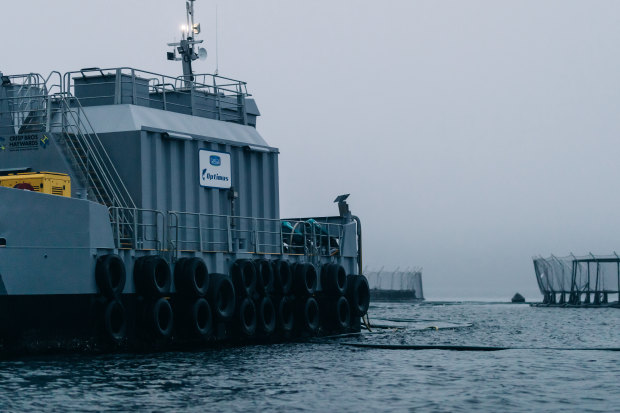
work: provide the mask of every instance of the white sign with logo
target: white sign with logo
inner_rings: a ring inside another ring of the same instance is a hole
[[[231,168],[231,156],[229,153],[210,151],[202,149],[199,152],[199,173],[200,185],[204,187],[220,188],[227,189],[231,188],[232,183]]]

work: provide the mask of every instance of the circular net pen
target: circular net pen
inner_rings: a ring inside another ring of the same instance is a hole
[[[614,255],[606,256],[596,256],[591,254],[587,256],[576,256],[572,255],[565,257],[533,258],[533,261],[538,285],[543,297],[543,305],[589,306],[618,306],[618,295],[620,291],[620,256],[614,253]]]
[[[371,301],[419,301],[424,300],[422,281],[422,268],[412,268],[404,270],[397,269],[393,270],[386,270],[382,268],[378,270],[366,270],[365,274],[368,280],[371,294]]]

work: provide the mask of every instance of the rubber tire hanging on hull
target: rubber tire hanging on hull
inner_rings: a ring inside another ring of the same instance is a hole
[[[308,263],[298,263],[295,265],[294,288],[296,293],[303,295],[313,295],[316,291],[318,282],[316,269],[312,264]]]
[[[222,274],[211,274],[210,279],[210,285],[208,291],[208,300],[212,307],[212,313],[214,318],[219,321],[227,321],[234,317],[236,300],[235,295],[235,289],[230,279],[226,276]]]
[[[295,316],[294,301],[289,297],[284,296],[280,301],[278,305],[278,327],[281,331],[286,332],[290,332],[294,329],[295,323]]]
[[[207,267],[204,261],[200,258],[196,257],[190,258],[182,258],[177,261],[175,265],[174,278],[175,286],[178,293],[191,297],[203,297],[207,295],[209,284],[209,275]]]
[[[148,256],[140,257],[136,262],[134,268],[134,281],[137,293],[146,297],[160,297],[170,292],[171,282],[171,275],[170,268],[166,260],[160,256]]]
[[[258,320],[258,330],[267,335],[271,334],[275,331],[276,325],[276,312],[275,307],[271,298],[267,297],[262,297],[258,302],[257,306]]]
[[[262,259],[257,261],[256,260],[256,265],[258,277],[257,282],[257,291],[262,295],[268,295],[274,292],[274,274],[272,265],[269,260]]]
[[[351,313],[349,301],[343,295],[335,299],[331,298],[325,304],[326,314],[321,315],[323,316],[324,324],[337,331],[342,331],[347,329],[350,325]]]
[[[332,263],[323,265],[321,269],[321,285],[323,290],[326,294],[337,295],[344,295],[347,290],[348,278],[345,269],[341,265]]]
[[[200,297],[192,300],[180,303],[180,310],[176,320],[178,320],[177,324],[184,335],[190,338],[201,338],[206,339],[212,336],[213,330],[213,317],[211,307],[205,298]]]
[[[251,299],[246,297],[240,301],[236,314],[237,325],[241,334],[245,336],[251,337],[256,333],[257,327],[257,314],[256,307],[254,303]]]
[[[95,277],[97,286],[101,294],[106,298],[111,299],[120,296],[124,289],[126,281],[126,272],[123,260],[118,255],[110,254],[98,257],[95,270]]]
[[[318,332],[320,325],[320,311],[318,303],[313,297],[310,297],[302,303],[300,314],[301,323],[304,331],[309,332],[314,334]]]
[[[155,338],[166,339],[172,335],[174,322],[174,315],[172,307],[167,299],[162,297],[157,299],[151,303],[147,304],[145,316],[146,325],[148,326],[148,332],[152,334]]]
[[[102,327],[105,339],[115,344],[119,344],[126,338],[127,332],[127,316],[125,308],[119,300],[114,299],[107,302],[103,308],[102,317]]]
[[[291,266],[288,261],[284,260],[277,260],[273,262],[275,285],[275,290],[279,293],[285,296],[290,294],[292,290],[293,286],[293,274]]]
[[[370,293],[368,281],[364,275],[348,275],[348,281],[347,298],[349,301],[351,308],[351,314],[356,317],[364,316],[368,310],[370,299]]]
[[[237,295],[241,297],[252,297],[256,291],[257,279],[257,270],[253,261],[245,259],[238,259],[233,265],[231,269],[231,276]]]

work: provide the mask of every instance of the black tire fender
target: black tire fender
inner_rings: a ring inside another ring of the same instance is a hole
[[[257,289],[260,294],[264,295],[268,295],[273,293],[274,289],[274,272],[272,264],[269,260],[263,259],[256,261],[256,265],[258,277],[257,282]]]
[[[109,254],[98,257],[95,270],[95,277],[97,286],[101,294],[105,297],[111,299],[118,297],[122,294],[126,283],[126,272],[124,262],[120,256],[113,254]]]
[[[321,285],[324,292],[333,295],[344,295],[347,290],[348,278],[344,267],[338,264],[332,263],[323,265],[321,269]]]
[[[210,279],[210,285],[208,291],[208,301],[211,305],[213,317],[217,320],[222,321],[228,321],[235,315],[235,305],[236,301],[235,294],[235,289],[230,279],[226,276],[222,274],[211,274]]]
[[[275,330],[276,326],[276,310],[272,300],[268,297],[262,297],[259,301],[257,306],[258,320],[258,326],[260,331],[265,334],[268,335],[272,334]]]
[[[256,333],[257,325],[257,314],[256,307],[254,303],[251,299],[246,297],[240,301],[239,305],[236,312],[236,320],[240,331],[243,335],[248,336],[252,336]]]
[[[162,297],[157,299],[147,306],[146,320],[151,333],[157,338],[168,338],[172,335],[174,323],[174,315],[172,307],[167,299]]]
[[[201,258],[195,257],[191,258],[181,258],[175,267],[175,286],[178,293],[192,297],[204,297],[207,293],[209,285],[209,275],[207,267],[205,263]]]
[[[109,301],[108,301],[103,309],[102,319],[103,332],[106,338],[115,344],[119,344],[126,338],[127,332],[127,316],[125,308],[119,300],[114,299]]]
[[[348,275],[348,281],[347,298],[349,301],[351,309],[351,315],[358,317],[365,315],[367,313],[370,301],[370,291],[368,282],[365,276],[361,275]]]
[[[303,302],[301,312],[301,320],[304,330],[311,333],[317,333],[320,327],[320,312],[318,302],[313,297],[309,297]]]
[[[241,297],[252,297],[256,291],[257,277],[257,272],[255,264],[252,260],[243,259],[239,259],[231,266],[231,277],[237,294]]]
[[[350,310],[350,305],[348,301],[345,296],[340,296],[334,304],[334,317],[333,326],[337,329],[342,331],[350,327],[350,318],[351,317]]]
[[[138,258],[134,267],[134,281],[137,293],[147,297],[160,297],[170,292],[171,282],[171,274],[170,267],[165,259],[160,256],[148,256]]]
[[[293,274],[291,266],[288,261],[284,260],[277,260],[273,262],[274,271],[275,287],[276,291],[284,296],[288,295],[291,293],[293,286]]]
[[[194,337],[207,338],[211,336],[213,332],[213,320],[212,311],[210,306],[206,299],[201,297],[196,299],[189,303],[190,305],[186,320],[189,334]]]
[[[283,296],[278,305],[278,328],[285,332],[289,332],[293,330],[295,325],[295,316],[294,301],[289,297]]]
[[[318,280],[316,269],[313,264],[307,263],[299,263],[295,265],[295,273],[294,280],[295,290],[298,294],[305,295],[309,296],[315,293],[317,288]]]

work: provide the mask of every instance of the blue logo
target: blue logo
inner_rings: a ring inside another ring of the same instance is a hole
[[[220,166],[221,164],[221,160],[220,156],[212,155],[210,157],[210,164],[214,166]]]

